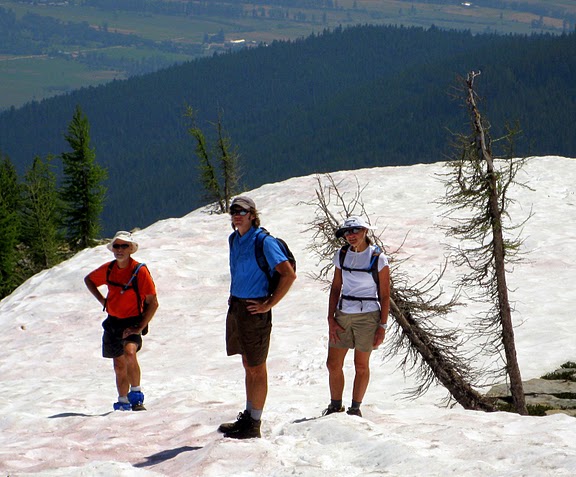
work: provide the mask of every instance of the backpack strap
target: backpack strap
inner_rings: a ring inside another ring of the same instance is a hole
[[[261,226],[261,230],[257,234],[255,240],[255,255],[256,261],[259,267],[269,280],[270,278],[270,267],[266,259],[264,252],[264,240],[270,236],[269,232]],[[235,237],[235,232],[229,235],[229,245],[231,250],[233,248],[233,244]]]
[[[347,267],[344,264],[345,257],[351,245],[347,244],[340,249],[340,253],[339,257],[340,267],[343,270],[353,272],[366,272],[372,274],[375,282],[378,283],[378,256],[382,253],[378,246],[372,253],[370,264],[368,269]]]
[[[341,295],[339,302],[339,309],[342,309],[342,300],[361,301],[380,301],[379,279],[378,270],[378,259],[381,253],[380,247],[376,247],[372,254],[370,262],[369,268],[365,269],[348,267],[344,266],[345,257],[351,245],[347,244],[340,249],[339,258],[340,267],[343,271],[354,272],[362,272],[371,274],[376,286],[378,298],[370,297],[359,297],[347,295]]]
[[[123,294],[127,290],[131,288],[135,291],[138,307],[139,315],[141,316],[143,312],[143,307],[140,296],[138,287],[137,276],[139,271],[141,267],[146,266],[146,263],[138,263],[134,268],[131,276],[129,280],[126,284],[122,284],[115,282],[111,281],[109,278],[111,271],[117,260],[112,260],[108,266],[106,273],[106,282],[108,285],[115,286],[123,288],[120,293]],[[106,311],[106,299],[105,301],[103,311]]]
[[[135,292],[137,299],[139,314],[141,317],[144,310],[143,301],[142,303],[141,297],[139,292],[137,276],[140,269],[144,266],[146,266],[145,263],[139,263],[134,269],[133,273],[127,285],[133,282],[132,286]]]
[[[256,260],[260,269],[261,269],[270,281],[270,267],[266,259],[264,252],[264,242],[266,238],[270,237],[269,232],[265,229],[261,227],[261,231],[257,234],[255,242],[255,252]]]

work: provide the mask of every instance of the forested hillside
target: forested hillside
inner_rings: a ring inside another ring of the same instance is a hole
[[[462,102],[452,99],[458,76],[472,70],[483,71],[476,84],[486,100],[482,105],[493,126],[492,137],[499,137],[507,123],[519,122],[525,136],[517,146],[517,154],[576,156],[576,135],[572,132],[576,114],[576,35],[497,36],[431,29],[373,26],[360,26],[332,31],[293,42],[275,42],[268,46],[202,59],[143,76],[88,88],[0,114],[0,152],[9,156],[22,174],[35,155],[59,154],[66,150],[63,134],[78,104],[90,120],[92,140],[98,162],[109,170],[108,200],[104,213],[104,229],[108,235],[116,229],[145,226],[161,218],[181,215],[203,203],[192,139],[187,133],[183,114],[187,104],[198,111],[201,126],[210,132],[209,121],[215,121],[220,111],[224,127],[241,154],[244,185],[251,187],[297,175],[380,165],[408,164],[444,160],[451,131],[468,131]]]

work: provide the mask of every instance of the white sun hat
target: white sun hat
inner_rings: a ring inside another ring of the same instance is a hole
[[[138,243],[134,239],[131,233],[127,231],[118,231],[115,235],[111,242],[106,247],[111,251],[113,251],[113,245],[116,240],[121,240],[127,242],[131,244],[130,253],[135,253],[138,249]]]
[[[351,216],[344,221],[339,227],[336,232],[336,238],[341,238],[346,230],[357,228],[362,228],[371,230],[375,230],[377,227],[372,226],[366,222],[363,218],[356,216]]]

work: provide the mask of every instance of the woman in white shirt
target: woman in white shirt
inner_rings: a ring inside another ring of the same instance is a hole
[[[388,260],[377,246],[371,244],[368,231],[374,228],[361,218],[353,216],[346,219],[336,232],[336,238],[343,237],[348,243],[334,255],[335,270],[330,292],[328,316],[329,334],[329,345],[327,363],[331,401],[323,415],[344,411],[342,400],[345,383],[343,369],[344,360],[349,349],[354,349],[355,376],[354,380],[351,406],[347,409],[347,414],[361,416],[360,407],[368,385],[370,376],[369,361],[372,350],[377,348],[383,342],[387,326],[390,301],[390,277]]]

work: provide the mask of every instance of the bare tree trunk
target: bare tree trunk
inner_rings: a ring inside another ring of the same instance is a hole
[[[446,388],[454,399],[467,410],[497,411],[492,401],[476,391],[472,387],[463,377],[456,368],[435,345],[427,333],[422,330],[412,316],[409,309],[404,312],[391,296],[391,313],[409,341],[411,346],[420,356],[423,362],[427,364],[430,370],[438,381]]]
[[[459,348],[461,341],[460,334],[454,330],[443,330],[436,326],[434,318],[445,315],[457,305],[456,296],[447,302],[442,303],[438,300],[442,294],[431,296],[428,292],[435,288],[443,273],[443,269],[437,279],[425,279],[415,285],[410,286],[408,277],[398,269],[399,261],[391,272],[391,288],[390,313],[398,325],[398,332],[390,334],[389,349],[391,353],[405,356],[398,367],[416,377],[417,387],[405,394],[411,397],[416,398],[424,394],[433,383],[439,383],[445,387],[453,399],[466,409],[472,410],[491,411],[497,410],[493,400],[482,395],[475,390],[470,383],[474,373],[469,359],[460,353]],[[342,244],[335,237],[334,233],[340,221],[338,215],[331,210],[330,203],[335,201],[335,207],[341,208],[340,218],[356,215],[368,216],[361,197],[362,189],[359,184],[356,192],[350,200],[341,192],[331,176],[327,174],[328,187],[324,186],[319,177],[316,193],[317,201],[308,203],[317,207],[317,215],[308,230],[313,232],[313,240],[308,247],[327,264],[313,277],[317,280],[330,283],[327,278],[333,266],[331,259]],[[372,236],[373,241],[384,250],[379,236]]]
[[[516,410],[519,414],[528,415],[523,388],[522,380],[516,353],[514,335],[505,269],[505,248],[502,224],[502,216],[500,208],[497,182],[493,159],[486,142],[486,137],[480,114],[476,103],[473,89],[474,73],[470,73],[467,80],[468,92],[468,101],[474,116],[474,126],[477,134],[476,143],[478,150],[478,155],[486,161],[490,185],[489,210],[492,224],[493,253],[495,264],[495,273],[497,284],[498,303],[500,320],[502,328],[502,338],[506,359],[506,368],[510,381],[510,386],[513,402]]]

